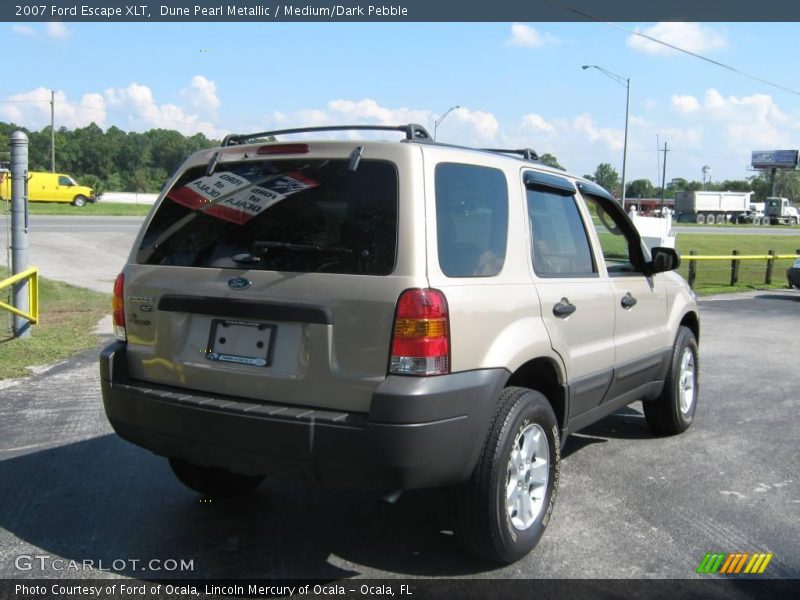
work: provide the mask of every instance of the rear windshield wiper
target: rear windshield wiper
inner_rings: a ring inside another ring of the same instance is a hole
[[[310,244],[289,242],[275,241],[255,241],[251,246],[254,251],[264,253],[271,249],[282,249],[298,251],[319,252],[353,253],[353,250],[347,248],[334,246],[327,246],[316,244]]]
[[[261,255],[265,254],[271,249],[278,249],[305,252],[324,252],[348,254],[353,253],[353,250],[341,247],[299,243],[276,241],[257,241],[252,244],[251,252],[237,254],[232,257],[232,260],[240,264],[256,264],[262,261]]]

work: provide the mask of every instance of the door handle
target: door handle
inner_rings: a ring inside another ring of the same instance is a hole
[[[626,309],[629,309],[636,305],[638,301],[628,292],[621,300],[621,306]]]
[[[556,317],[561,318],[565,318],[573,314],[576,310],[576,306],[570,303],[567,298],[563,298],[553,306],[553,313]]]

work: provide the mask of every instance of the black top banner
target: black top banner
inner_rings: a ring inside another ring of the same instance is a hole
[[[44,0],[37,2],[19,0],[0,4],[0,20],[12,22],[52,21],[117,22],[303,22],[500,22],[517,21],[550,22],[610,21],[619,22],[692,21],[710,22],[759,21],[800,21],[800,3],[795,0],[661,0],[456,0],[445,1],[425,0],[296,0],[193,0],[162,0],[156,3],[143,0],[98,0]]]

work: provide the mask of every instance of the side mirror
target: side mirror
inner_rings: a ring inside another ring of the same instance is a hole
[[[646,266],[648,275],[674,270],[680,266],[680,258],[675,249],[666,247],[654,247],[651,251],[652,260]]]

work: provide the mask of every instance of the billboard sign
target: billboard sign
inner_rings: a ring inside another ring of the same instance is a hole
[[[798,150],[774,150],[770,151],[752,151],[752,167],[758,169],[778,168],[785,169],[795,169],[798,165]]]

